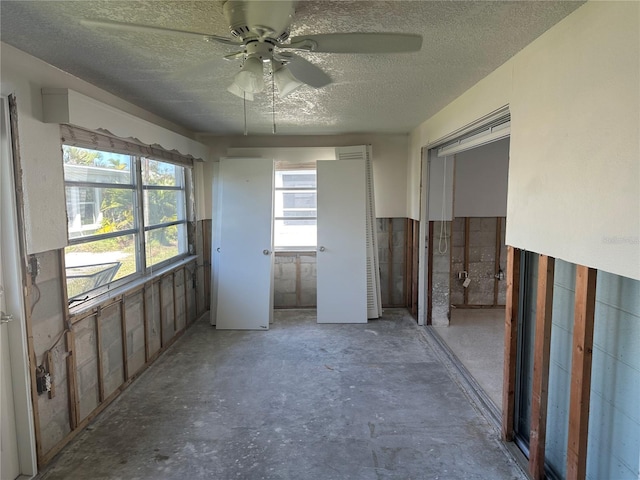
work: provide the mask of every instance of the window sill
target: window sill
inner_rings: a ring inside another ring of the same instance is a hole
[[[169,273],[197,260],[198,255],[191,255],[156,270],[149,274],[140,276],[125,284],[117,287],[104,293],[98,295],[86,301],[69,307],[69,313],[70,317],[81,316],[97,307],[109,302],[124,294],[126,294]]]
[[[315,255],[317,251],[316,247],[289,247],[285,248],[276,248],[274,251],[275,255],[303,254],[308,255],[310,254]]]

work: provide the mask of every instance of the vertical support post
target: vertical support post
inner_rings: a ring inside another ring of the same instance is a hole
[[[413,272],[411,270],[411,261],[412,243],[409,242],[412,238],[411,219],[405,219],[404,225],[405,245],[405,256],[403,293],[404,303],[406,308],[411,309],[411,299],[410,290],[411,280]]]
[[[465,217],[464,250],[464,270],[469,273],[469,262],[470,226],[470,217]],[[468,288],[464,288],[464,306],[468,305]]]
[[[301,266],[301,258],[299,253],[296,253],[295,257],[295,262],[296,276],[295,280],[296,298],[296,307],[302,307],[302,300],[301,295],[302,291]]]
[[[172,289],[172,300],[173,308],[174,326],[174,330],[173,335],[177,334],[178,328],[178,322],[176,292],[176,271],[173,271],[171,275]]]
[[[529,470],[534,480],[544,480],[545,476],[544,466],[545,462],[546,423],[547,417],[550,346],[552,323],[553,288],[555,259],[541,254],[539,258],[534,355],[530,436],[529,459]]]
[[[434,222],[429,220],[428,235],[428,261],[427,284],[427,326],[432,324],[433,296],[433,250]]]
[[[163,287],[162,285],[163,277],[160,277],[158,281],[159,289],[159,296],[160,330],[160,348],[164,347],[165,342],[164,341],[164,317],[165,317],[163,305]],[[152,286],[153,289],[153,283]]]
[[[73,330],[67,330],[65,341],[66,342],[67,356],[66,360],[67,364],[67,370],[69,394],[70,427],[71,431],[75,430],[79,421],[79,399],[77,382],[75,354],[75,335]]]
[[[418,288],[422,287],[419,283],[419,279],[420,235],[419,221],[410,220],[413,222],[412,239],[412,265],[411,288],[412,303],[411,310],[414,318],[418,318],[418,299],[419,295]]]
[[[129,373],[128,360],[127,332],[126,309],[126,295],[123,295],[121,305],[121,326],[122,348],[122,353],[124,376],[124,382],[128,381],[130,377]]]
[[[148,318],[147,296],[146,294],[147,288],[145,284],[142,288],[142,292],[143,312],[143,317],[144,339],[145,361],[145,366],[149,360],[150,356],[150,344],[149,333]]]
[[[102,403],[105,399],[104,379],[102,359],[103,359],[102,345],[101,332],[101,309],[102,308],[98,307],[97,312],[95,316],[96,340],[97,346],[97,368],[99,392],[99,402]]]
[[[508,245],[507,256],[507,295],[505,313],[505,337],[503,381],[502,424],[501,436],[503,441],[513,441],[515,405],[516,371],[518,327],[518,314],[520,299],[520,278],[521,250]]]
[[[500,258],[501,250],[502,217],[496,217],[496,244],[495,257],[494,280],[494,288],[493,305],[494,307],[498,305],[499,287]]]
[[[567,480],[583,480],[586,475],[587,447],[592,360],[595,306],[596,282],[597,271],[589,267],[578,265],[576,271],[576,287],[573,338],[572,361],[567,458]]]
[[[388,218],[388,260],[387,283],[387,301],[389,306],[394,305],[393,298],[393,218]]]

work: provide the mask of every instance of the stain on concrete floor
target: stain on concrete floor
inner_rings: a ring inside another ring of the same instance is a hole
[[[359,325],[315,324],[315,310],[276,311],[276,321],[268,332],[217,331],[202,320],[196,324],[64,450],[39,477],[46,480],[69,479],[323,479],[483,479],[522,479],[526,478],[500,445],[497,433],[469,402],[457,383],[453,381],[405,310],[388,310],[382,319]]]

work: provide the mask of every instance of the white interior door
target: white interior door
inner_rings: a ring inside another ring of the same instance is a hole
[[[220,203],[218,212],[220,227],[219,245],[213,253],[218,256],[219,275],[217,281],[217,302],[216,329],[268,329],[273,310],[273,269],[272,236],[273,184],[274,180],[273,161],[266,159],[226,158],[220,162]]]
[[[366,222],[366,195],[365,160],[345,160],[343,161],[317,161],[317,223],[318,227],[317,278],[317,323],[367,323]]]

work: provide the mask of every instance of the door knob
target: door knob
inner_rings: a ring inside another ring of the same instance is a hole
[[[219,254],[221,250],[219,246],[217,249],[216,247],[216,250]]]
[[[265,255],[269,255],[271,253],[268,249],[264,249],[266,250],[263,250],[263,254]]]
[[[323,246],[320,246],[319,249],[320,252],[323,252],[327,249]]]

